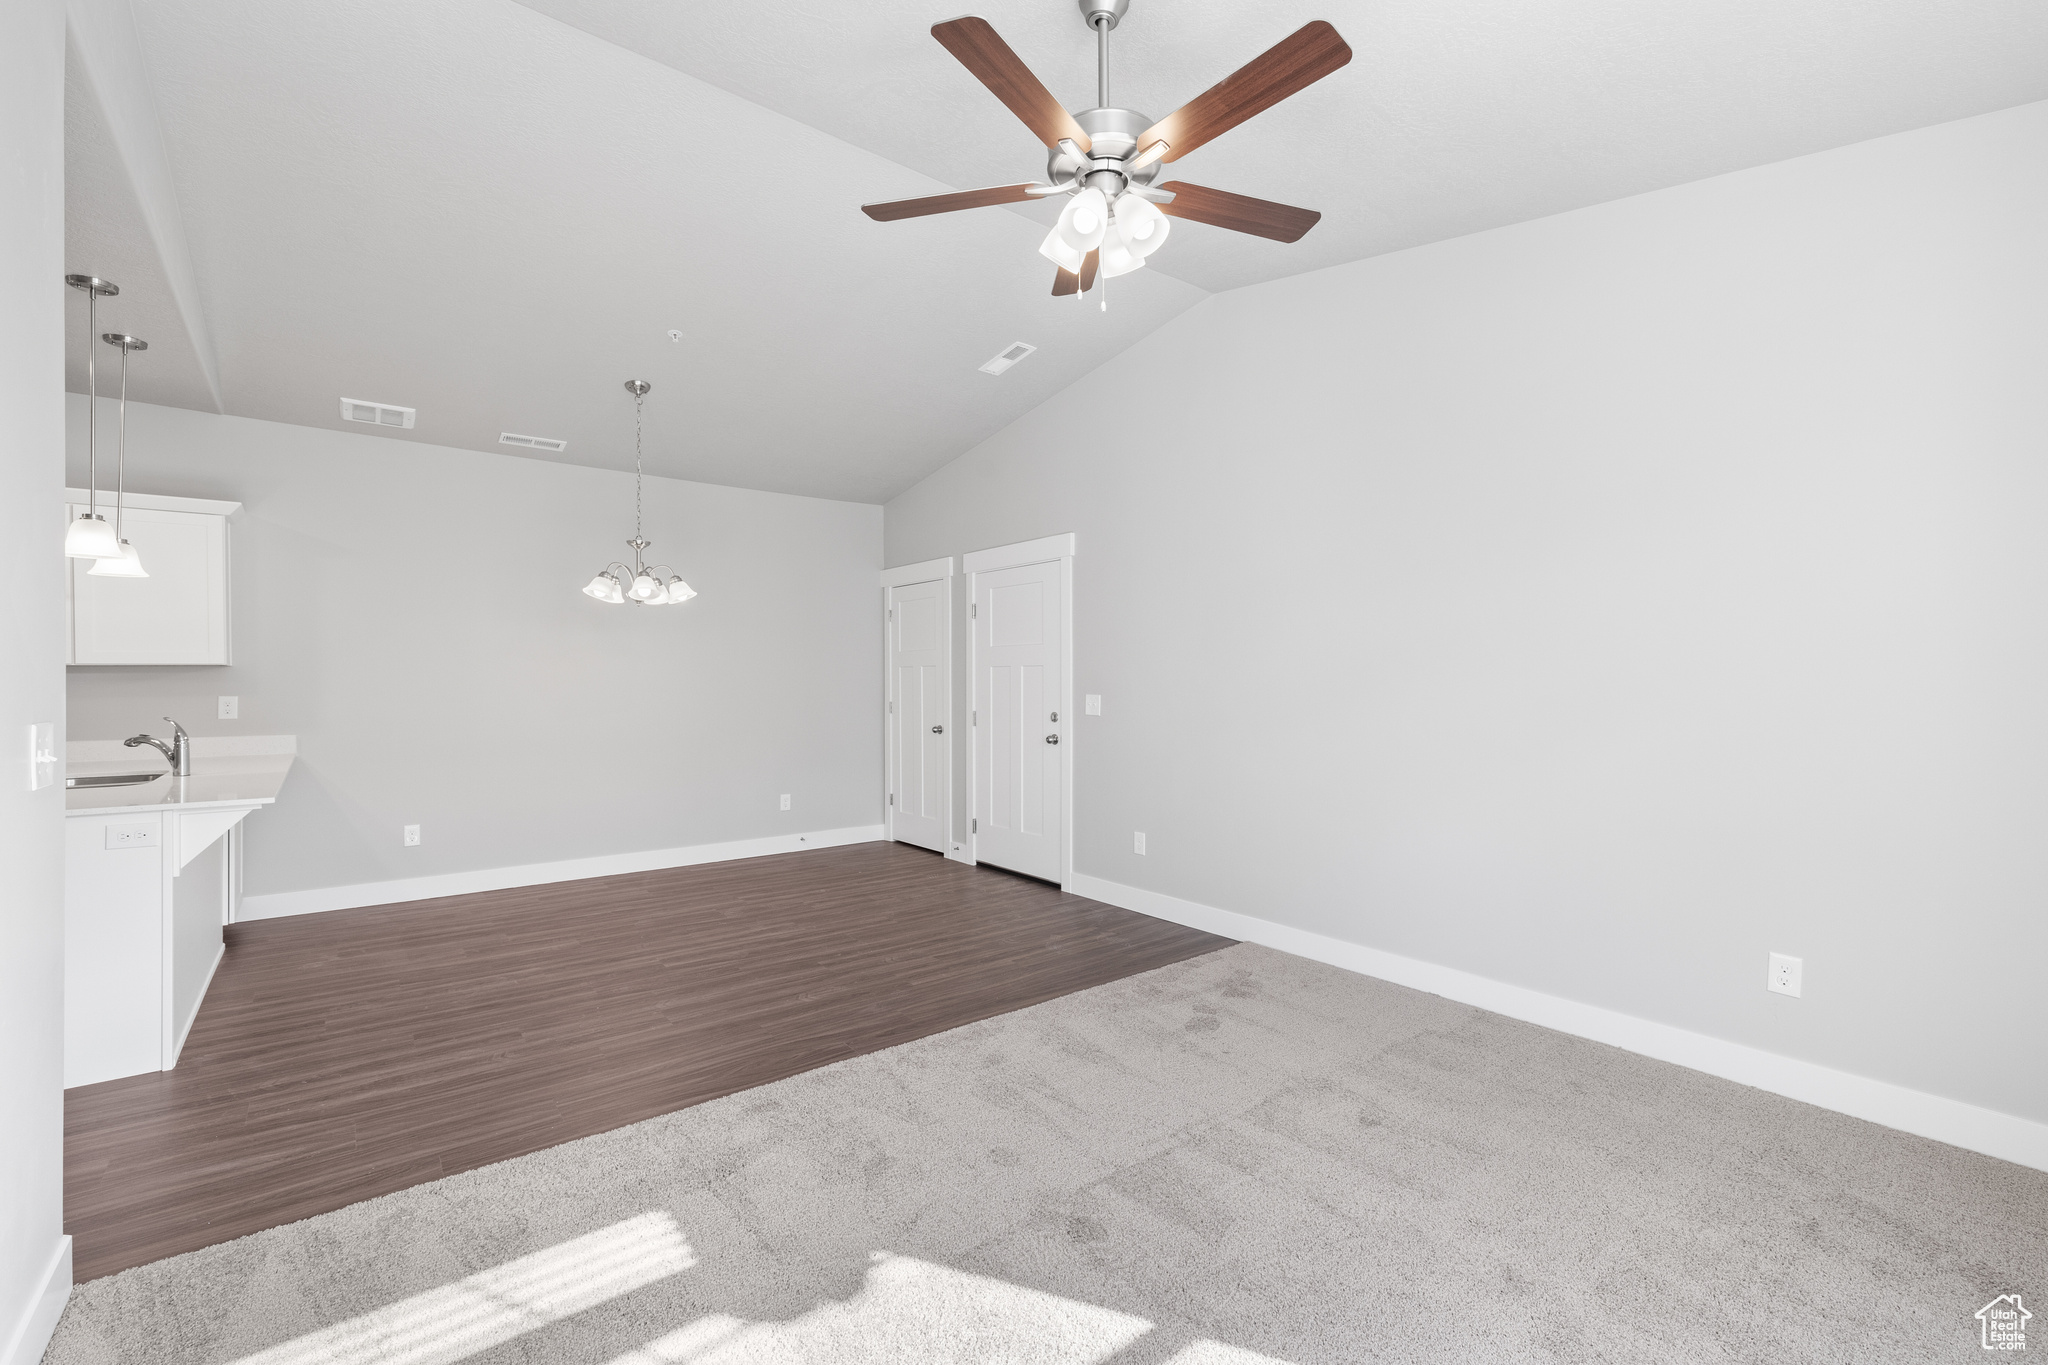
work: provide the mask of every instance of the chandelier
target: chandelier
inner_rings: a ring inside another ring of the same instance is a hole
[[[645,566],[642,553],[651,546],[642,533],[642,423],[644,398],[652,386],[645,381],[628,380],[623,387],[635,397],[635,536],[626,542],[635,554],[630,566],[619,560],[611,563],[582,588],[584,593],[602,602],[647,605],[681,604],[698,595],[667,565]]]

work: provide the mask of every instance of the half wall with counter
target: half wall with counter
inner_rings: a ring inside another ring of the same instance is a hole
[[[241,824],[250,813],[275,801],[295,757],[293,736],[194,738],[190,777],[163,774],[134,785],[72,787],[67,791],[65,1005],[66,1023],[64,1082],[66,1088],[173,1068],[224,952],[223,929],[238,902]],[[67,747],[67,783],[152,771],[165,765],[153,751],[125,748],[119,740],[72,741]]]

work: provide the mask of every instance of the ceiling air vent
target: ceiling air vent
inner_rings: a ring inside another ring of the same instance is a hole
[[[566,450],[567,441],[506,432],[501,434],[499,441],[504,445],[556,452]]]
[[[415,425],[416,409],[342,397],[340,401],[341,419],[393,428],[410,429]]]
[[[993,375],[999,375],[1038,349],[1034,346],[1020,341],[979,367],[980,371]]]

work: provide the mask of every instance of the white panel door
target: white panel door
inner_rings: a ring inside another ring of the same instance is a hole
[[[951,710],[947,685],[950,646],[944,582],[932,581],[890,589],[889,652],[890,680],[891,838],[946,852],[950,757],[946,732]]]
[[[77,664],[229,664],[229,583],[227,518],[221,515],[130,507],[122,514],[123,530],[150,576],[142,579],[90,576],[93,560],[71,559],[72,636],[69,662]],[[111,522],[114,511],[102,501],[101,512]],[[82,507],[69,507],[66,512],[75,517]]]
[[[1056,561],[976,574],[974,607],[975,655],[976,859],[1052,881],[1063,880],[1062,739],[1066,732],[1059,714],[1063,675],[1060,564]]]

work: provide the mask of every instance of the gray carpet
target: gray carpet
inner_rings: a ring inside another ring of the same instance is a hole
[[[1263,1362],[1915,1362],[1983,1359],[1972,1314],[2001,1292],[2048,1304],[2048,1176],[1436,998],[1251,946],[1241,946],[637,1125],[98,1280],[77,1289],[46,1360],[51,1364],[439,1365],[451,1361],[637,1365],[975,1361],[1126,1365],[1259,1365]]]

